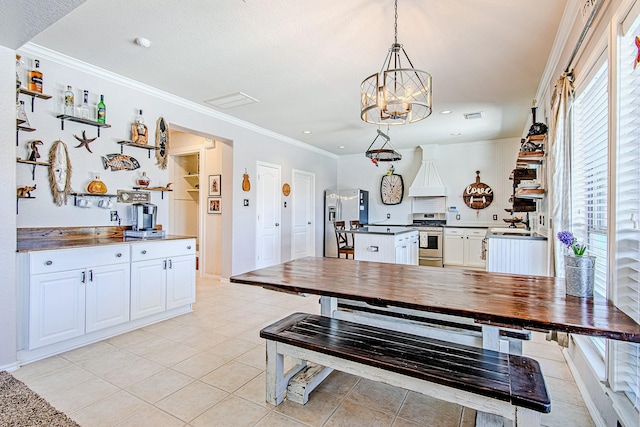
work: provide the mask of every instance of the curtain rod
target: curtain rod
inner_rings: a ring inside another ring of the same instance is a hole
[[[594,20],[604,1],[605,0],[598,0],[598,2],[591,13],[587,22],[586,22],[581,34],[573,50],[566,67],[564,72],[569,73],[571,65],[577,54],[585,38],[587,33],[591,26]]]

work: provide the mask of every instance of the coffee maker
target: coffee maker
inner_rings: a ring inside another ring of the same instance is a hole
[[[136,203],[132,205],[132,229],[135,231],[143,231],[156,230],[157,206],[149,203]]]

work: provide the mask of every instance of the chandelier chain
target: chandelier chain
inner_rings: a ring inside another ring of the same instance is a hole
[[[395,0],[395,15],[394,34],[394,40],[396,45],[398,42],[398,29],[397,25],[398,17],[398,11],[397,0]]]

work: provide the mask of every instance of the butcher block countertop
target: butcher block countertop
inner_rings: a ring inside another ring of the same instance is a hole
[[[17,252],[26,252],[46,250],[52,250],[109,245],[128,243],[139,243],[151,241],[159,241],[176,240],[194,238],[194,236],[188,236],[168,235],[163,238],[145,239],[128,237],[124,237],[124,230],[132,228],[129,226],[119,226],[106,227],[61,227],[39,228],[22,228],[17,230]]]

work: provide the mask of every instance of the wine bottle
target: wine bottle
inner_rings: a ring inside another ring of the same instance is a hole
[[[39,68],[40,64],[38,59],[34,60],[35,64],[35,69],[31,70],[28,74],[28,89],[35,92],[42,93],[43,81],[43,75]]]
[[[84,89],[83,94],[83,103],[82,103],[79,108],[78,106],[79,116],[84,119],[92,120],[91,109],[88,103],[88,99],[89,91]]]
[[[101,123],[105,123],[106,119],[106,106],[104,103],[104,95],[100,95],[100,100],[97,106],[97,122]]]
[[[74,94],[70,85],[68,85],[64,95],[64,114],[70,116],[74,116],[75,114],[75,105]]]

